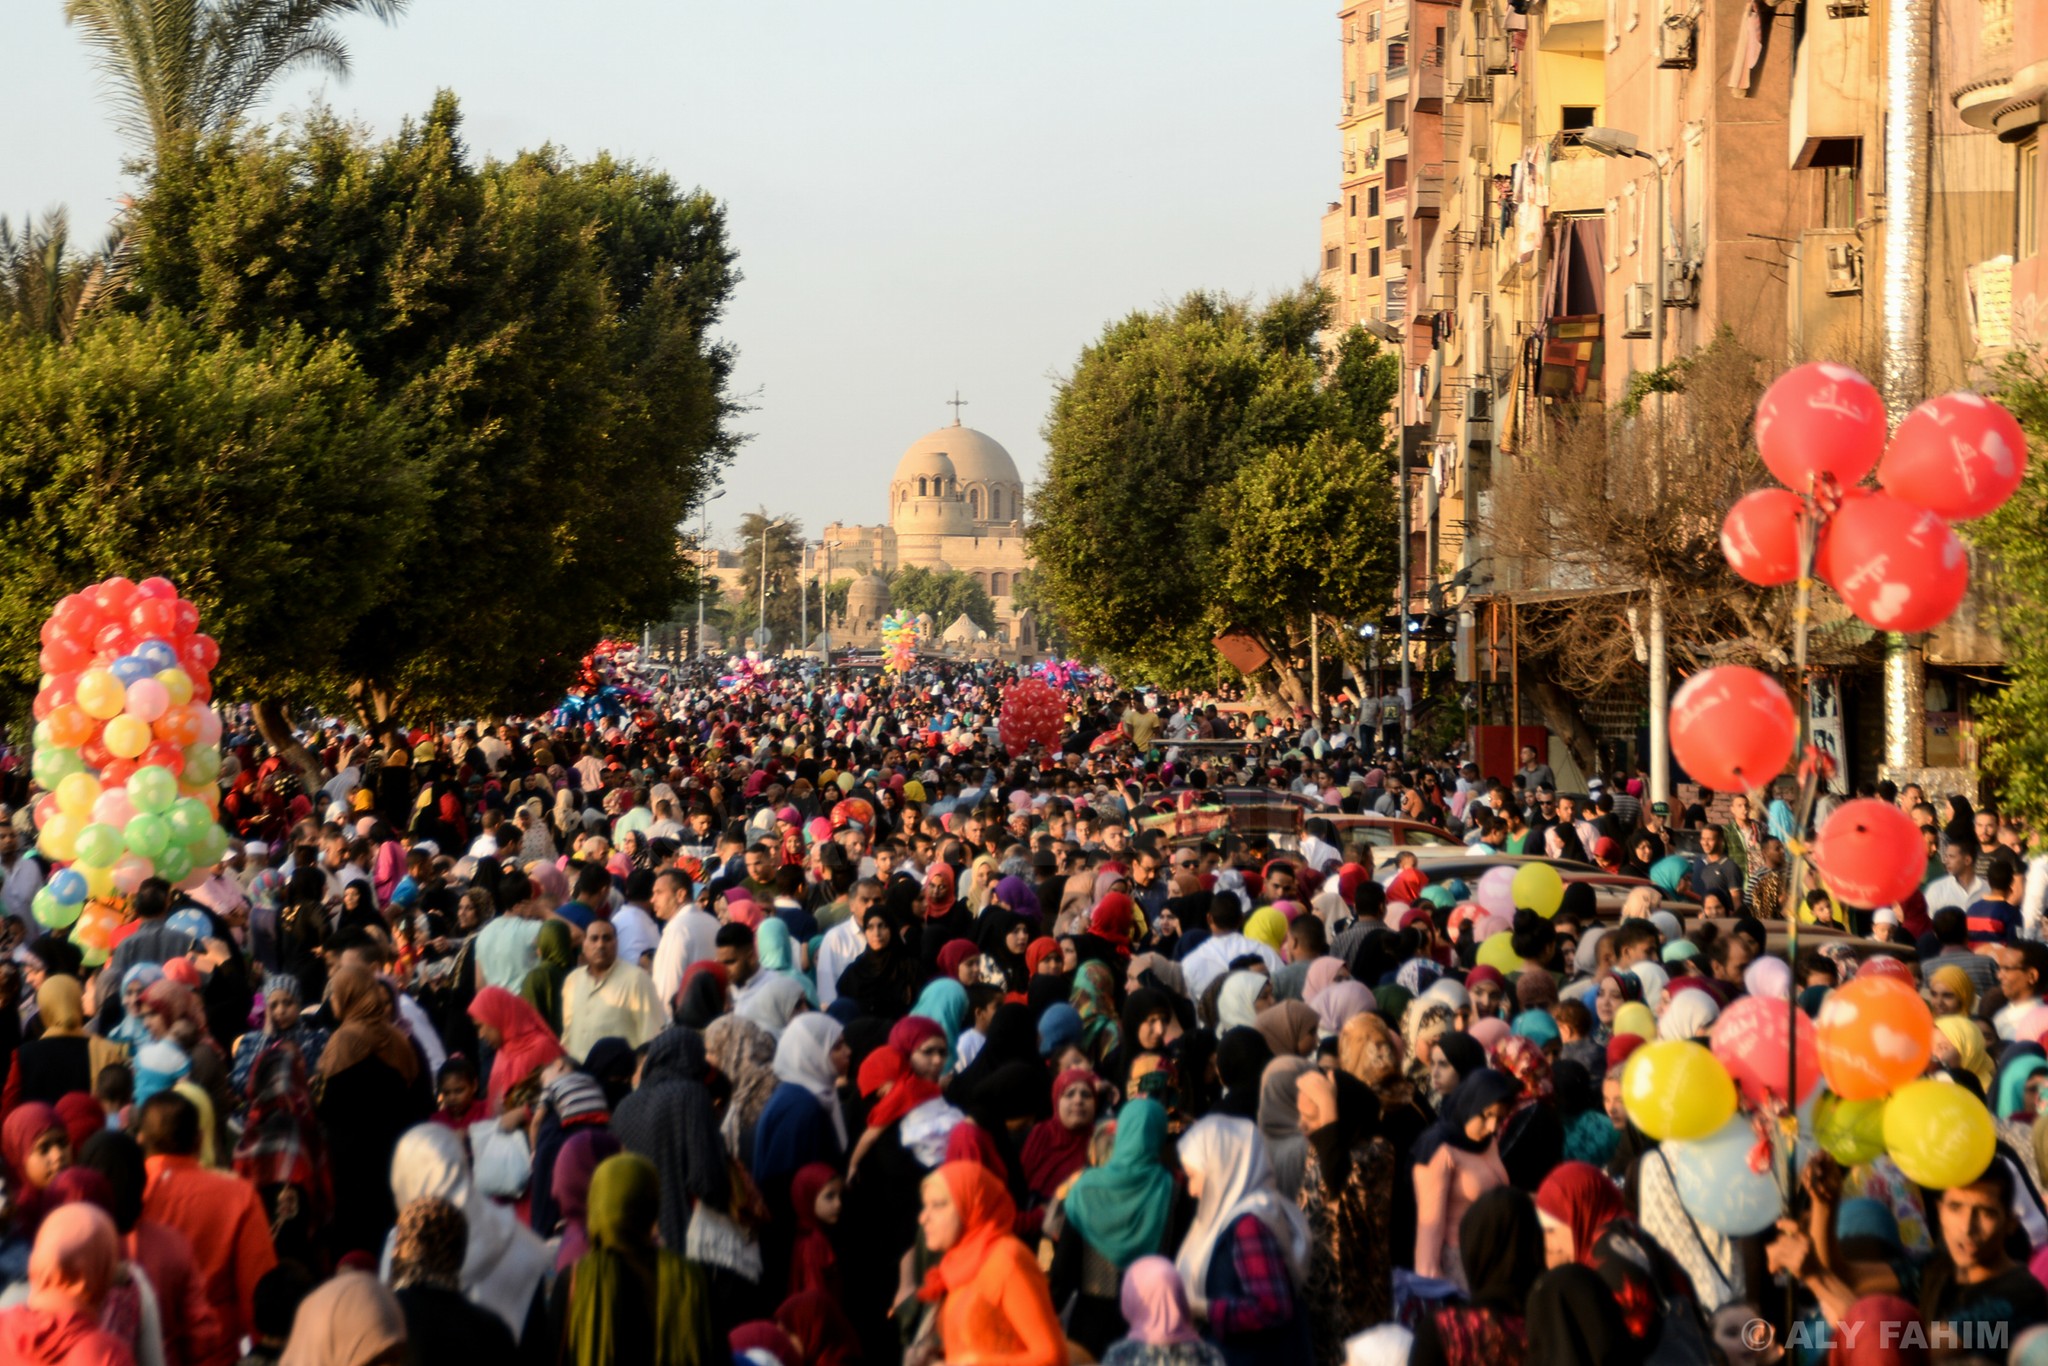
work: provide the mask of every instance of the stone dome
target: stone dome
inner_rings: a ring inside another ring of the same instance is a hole
[[[934,456],[946,461],[952,476],[962,485],[978,483],[1021,487],[1022,481],[1012,458],[1002,445],[982,432],[956,425],[940,428],[922,437],[907,449],[899,464],[895,478],[900,481],[907,475],[913,479],[921,471],[917,466]]]
[[[850,618],[863,619],[885,615],[891,606],[891,597],[887,582],[881,576],[864,572],[850,584],[847,591],[847,613]]]
[[[920,442],[910,447],[900,460],[892,480],[892,487],[910,484],[913,496],[941,496],[957,485],[958,475],[956,467],[943,448]],[[915,490],[920,478],[927,480],[927,492],[920,495]]]

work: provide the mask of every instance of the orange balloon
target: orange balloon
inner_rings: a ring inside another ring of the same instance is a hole
[[[73,702],[52,709],[47,719],[52,744],[66,748],[77,748],[92,736],[96,723],[83,709]]]
[[[1860,976],[1826,997],[1816,1022],[1816,1052],[1830,1090],[1845,1100],[1870,1100],[1885,1097],[1922,1074],[1931,1056],[1933,1022],[1930,1010],[1912,987],[1894,976]]]
[[[182,749],[197,742],[201,724],[199,713],[200,708],[195,704],[169,707],[153,725],[154,738]]]

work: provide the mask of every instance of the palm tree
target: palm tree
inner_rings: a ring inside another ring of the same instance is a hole
[[[109,84],[124,132],[159,157],[176,137],[219,131],[249,110],[278,76],[295,66],[310,65],[344,78],[349,72],[348,55],[333,22],[343,16],[366,13],[391,23],[405,11],[411,0],[66,0],[67,20],[82,29]]]
[[[79,326],[111,297],[127,253],[127,241],[118,229],[113,229],[99,250],[82,255],[70,249],[67,214],[60,208],[46,212],[38,224],[25,219],[18,232],[0,216],[0,326],[21,328],[60,342],[72,341]]]

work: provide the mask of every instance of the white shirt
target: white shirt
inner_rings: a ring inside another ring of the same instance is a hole
[[[716,917],[692,904],[675,916],[662,928],[651,971],[657,996],[660,1000],[672,1002],[680,989],[684,973],[696,962],[715,959],[715,938],[721,925]]]
[[[1240,933],[1233,933],[1211,937],[1191,953],[1181,964],[1184,979],[1189,997],[1198,1000],[1211,982],[1229,970],[1231,962],[1247,955],[1255,955],[1265,962],[1271,974],[1278,974],[1284,966],[1278,954],[1267,946]]]
[[[820,1009],[828,1009],[838,997],[837,982],[847,966],[865,950],[864,927],[849,917],[825,933],[819,947],[816,968],[816,979]]]
[[[1946,875],[1928,884],[1924,889],[1927,913],[1931,916],[1935,912],[1948,906],[1964,910],[1986,890],[1987,884],[1973,873],[1971,882],[1966,886],[1952,875]]]
[[[34,927],[32,904],[35,893],[41,889],[45,882],[42,867],[37,860],[26,853],[21,853],[11,868],[5,871],[4,882],[0,882],[0,906],[26,926]],[[33,938],[41,930],[31,927],[29,938]]]
[[[2048,927],[2044,927],[2044,912],[2048,912],[2048,856],[2036,856],[2027,862],[2022,901],[2023,921],[2021,933],[2026,939],[2040,940],[2048,936]]]
[[[619,958],[623,962],[641,966],[641,957],[657,950],[662,931],[661,927],[647,910],[633,904],[623,902],[613,910],[610,918],[619,941]]]
[[[399,1023],[412,1040],[419,1045],[426,1059],[429,1076],[436,1076],[447,1059],[445,1047],[427,1014],[417,1001],[394,983],[394,994]]]
[[[605,1037],[621,1037],[635,1050],[651,1041],[667,1023],[667,1013],[661,1005],[648,972],[620,959],[598,980],[587,966],[572,971],[564,981],[561,1003],[564,1051],[580,1062],[585,1059],[591,1047]]]

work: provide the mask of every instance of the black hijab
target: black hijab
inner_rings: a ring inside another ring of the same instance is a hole
[[[1526,1314],[1530,1360],[1582,1363],[1586,1366],[1634,1366],[1642,1360],[1636,1341],[1628,1332],[1613,1295],[1599,1273],[1583,1265],[1569,1263],[1542,1274],[1529,1296]]]
[[[983,1046],[968,1066],[960,1072],[946,1088],[946,1098],[959,1108],[971,1110],[983,1100],[982,1094],[1005,1065],[1021,1062],[1029,1063],[1042,1074],[1044,1070],[1039,1058],[1036,1023],[1029,1005],[1006,1002],[997,1007],[989,1025]]]
[[[1449,1031],[1435,1039],[1434,1047],[1456,1070],[1461,1082],[1487,1066],[1486,1054],[1483,1046],[1467,1032]]]
[[[1543,1238],[1534,1203],[1528,1194],[1512,1187],[1496,1187],[1483,1194],[1465,1213],[1460,1223],[1460,1252],[1470,1289],[1468,1300],[1476,1306],[1511,1313],[1523,1312],[1533,1286],[1546,1269]]]
[[[1482,1066],[1464,1077],[1445,1099],[1436,1122],[1419,1137],[1411,1154],[1413,1165],[1427,1165],[1439,1148],[1446,1145],[1471,1153],[1483,1152],[1492,1139],[1473,1141],[1465,1131],[1466,1124],[1493,1105],[1514,1100],[1521,1093],[1519,1084],[1501,1072]]]
[[[1331,1075],[1337,1095],[1337,1115],[1335,1120],[1307,1135],[1329,1187],[1333,1192],[1349,1182],[1354,1149],[1379,1134],[1382,1109],[1377,1095],[1368,1085],[1340,1069]]]
[[[700,1031],[707,1029],[726,1009],[726,984],[711,972],[701,972],[692,977],[684,987],[678,999],[674,1016],[675,1023]]]
[[[1217,1070],[1226,1092],[1214,1108],[1217,1112],[1248,1119],[1256,1118],[1264,1070],[1274,1057],[1270,1044],[1258,1031],[1249,1027],[1241,1026],[1226,1031],[1219,1041],[1216,1052]]]

